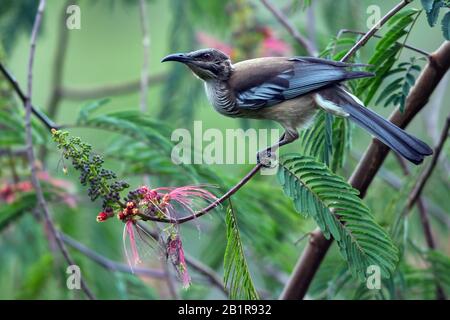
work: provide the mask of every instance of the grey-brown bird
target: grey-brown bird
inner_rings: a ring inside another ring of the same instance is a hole
[[[267,57],[248,60],[233,64],[227,55],[216,49],[203,49],[192,52],[172,54],[165,57],[161,62],[176,61],[186,65],[204,82],[208,99],[216,111],[226,116],[274,120],[281,124],[285,131],[278,143],[265,151],[268,155],[277,148],[298,139],[299,135],[297,129],[302,129],[311,124],[319,109],[341,117],[347,117],[366,130],[403,157],[416,164],[422,163],[424,157],[433,153],[427,144],[398,127],[364,106],[360,100],[349,92],[341,83],[347,80],[374,76],[370,72],[351,70],[355,67],[366,66],[359,64],[352,64],[311,57]],[[264,155],[259,152],[258,161]]]

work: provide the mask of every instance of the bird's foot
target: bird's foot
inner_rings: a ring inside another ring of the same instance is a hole
[[[257,163],[262,165],[263,167],[268,168],[274,168],[276,165],[277,164],[276,153],[274,153],[269,149],[265,150],[264,150],[257,153]]]

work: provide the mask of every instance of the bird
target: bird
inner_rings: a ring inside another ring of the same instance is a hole
[[[257,161],[265,166],[275,150],[298,139],[299,135],[298,131],[306,128],[311,125],[319,110],[341,117],[347,118],[364,129],[402,157],[417,165],[423,161],[424,157],[433,154],[432,149],[424,142],[413,136],[368,108],[344,86],[344,81],[375,76],[370,72],[353,70],[357,67],[365,67],[365,64],[348,63],[313,57],[294,56],[290,57],[261,57],[233,63],[228,55],[215,48],[207,48],[185,53],[174,53],[163,58],[161,62],[175,61],[186,65],[204,84],[207,98],[215,110],[225,116],[237,118],[263,119],[276,121],[285,129],[277,144],[257,153]]]

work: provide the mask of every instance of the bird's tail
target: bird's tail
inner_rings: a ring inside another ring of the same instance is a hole
[[[341,108],[349,115],[349,119],[359,125],[400,155],[415,164],[420,164],[423,160],[425,156],[431,155],[433,151],[427,144],[398,127],[364,106],[360,100],[348,92],[340,86],[334,86],[328,89],[319,92],[323,99],[329,100]]]

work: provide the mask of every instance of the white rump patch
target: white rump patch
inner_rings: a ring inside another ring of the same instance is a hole
[[[359,98],[347,91],[348,90],[343,89],[355,102],[362,106],[364,106],[364,104]]]
[[[319,107],[332,114],[342,117],[348,117],[349,115],[348,113],[343,110],[343,109],[333,102],[329,100],[324,99],[319,93],[314,94],[314,99]],[[357,99],[356,97],[352,96],[352,98],[356,98]]]

